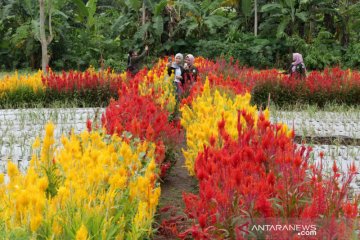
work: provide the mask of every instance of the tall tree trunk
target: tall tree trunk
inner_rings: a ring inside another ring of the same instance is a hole
[[[48,46],[46,38],[45,29],[45,5],[44,0],[39,0],[40,10],[40,38],[42,53],[42,70],[45,74],[46,72],[46,68],[48,64],[48,53],[47,46]]]
[[[257,36],[257,29],[258,23],[257,8],[257,0],[254,0],[254,35]]]
[[[49,10],[49,20],[48,18],[49,24],[49,30],[50,34],[47,38],[46,36],[45,27],[45,0],[39,0],[40,16],[40,40],[42,52],[42,70],[45,74],[47,71],[46,69],[49,63],[50,56],[48,54],[48,46],[51,42],[53,40],[52,25],[52,18],[51,1],[53,0],[48,0]]]

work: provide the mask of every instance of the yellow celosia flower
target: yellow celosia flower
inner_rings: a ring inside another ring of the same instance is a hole
[[[40,147],[40,141],[39,137],[36,137],[36,138],[32,146],[33,149],[36,149]]]
[[[127,173],[124,167],[121,167],[114,175],[110,176],[109,183],[109,184],[115,188],[120,189],[121,189],[125,188],[127,180]]]
[[[193,101],[191,106],[184,105],[181,109],[182,116],[181,119],[181,124],[186,130],[186,136],[187,148],[182,150],[185,158],[185,165],[189,171],[190,175],[194,175],[194,162],[199,152],[202,152],[204,144],[209,145],[210,136],[218,137],[218,123],[224,118],[226,122],[225,129],[234,140],[238,137],[237,123],[238,121],[238,111],[244,110],[254,118],[256,124],[258,117],[258,112],[256,106],[251,106],[250,102],[251,98],[251,95],[247,93],[243,95],[230,96],[226,93],[221,94],[217,89],[211,90],[208,78],[205,83],[203,92]],[[241,125],[245,127],[246,120],[241,115],[240,120]],[[265,117],[268,117],[267,111],[265,115]]]
[[[39,179],[38,182],[38,186],[40,190],[45,191],[47,189],[48,185],[48,181],[47,177],[43,177]]]
[[[144,79],[139,85],[139,89],[140,95],[144,96],[152,94],[152,91],[154,91],[156,96],[155,101],[158,104],[163,108],[170,112],[174,111],[176,104],[175,89],[172,82],[168,79],[173,79],[169,76],[165,68],[163,72],[158,73],[154,73],[151,69],[147,74]],[[161,61],[154,67],[159,68]]]
[[[13,163],[9,161],[8,164],[8,169],[7,169],[8,171],[7,172],[9,177],[12,178],[16,177],[19,173],[19,171],[16,165]]]
[[[154,216],[161,192],[154,178],[158,170],[155,161],[155,144],[144,142],[125,142],[119,136],[108,137],[99,132],[84,133],[77,135],[72,133],[70,137],[63,136],[61,140],[63,145],[55,152],[53,134],[54,126],[50,124],[46,128],[46,132],[40,152],[40,158],[33,154],[32,161],[26,174],[22,176],[13,163],[9,163],[8,171],[10,178],[10,183],[0,185],[0,221],[5,221],[7,232],[17,228],[31,229],[35,235],[41,225],[50,226],[50,230],[45,238],[61,237],[65,239],[72,238],[60,226],[93,218],[101,218],[105,221],[93,228],[99,228],[102,235],[110,232],[117,224],[119,211],[136,207],[142,202],[141,212],[131,211],[122,212],[121,225],[117,226],[118,232],[117,238],[121,239],[133,235],[133,222],[146,222],[146,228],[138,227],[134,233],[138,239],[148,237],[152,226],[152,220]],[[47,196],[47,189],[50,183],[54,184],[57,191],[54,196]],[[88,234],[84,235],[86,229],[82,228],[77,231],[79,239],[85,239],[93,237]],[[56,159],[56,166],[51,162]],[[44,168],[51,172],[45,173]]]
[[[33,74],[19,75],[17,71],[16,73],[12,75],[7,75],[4,77],[0,79],[0,98],[7,92],[11,92],[21,87],[26,87],[30,88],[35,92],[46,89],[45,88],[45,86],[42,82],[42,73],[43,72],[39,71],[35,74]]]
[[[40,159],[41,163],[45,164],[46,167],[50,166],[52,160],[53,154],[53,146],[51,146],[55,143],[54,134],[54,128],[55,128],[54,124],[50,122],[51,123],[46,124],[45,129],[45,136],[43,142],[43,146],[42,146]]]
[[[84,240],[88,239],[88,232],[86,227],[83,223],[77,232],[76,231],[76,235],[75,239],[78,240]]]
[[[34,232],[38,229],[41,224],[42,220],[42,216],[39,214],[37,214],[31,218],[30,223],[31,221],[30,228],[31,226],[31,231]]]
[[[53,223],[52,227],[52,231],[53,231],[55,235],[60,235],[62,232],[62,227],[56,219]]]

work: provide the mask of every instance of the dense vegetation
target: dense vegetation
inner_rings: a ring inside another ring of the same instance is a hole
[[[157,0],[45,0],[46,31],[48,35],[51,29],[54,37],[48,47],[50,60],[49,65],[54,69],[84,69],[91,65],[99,68],[104,61],[104,66],[121,70],[125,69],[127,52],[131,48],[142,49],[145,43],[150,45],[150,55],[156,56],[181,52],[190,52],[210,58],[214,58],[220,55],[232,56],[243,64],[263,68],[274,67],[285,68],[290,61],[290,53],[295,52],[303,53],[308,69],[322,69],[327,66],[338,65],[343,67],[360,68],[360,3],[356,0],[253,0],[201,1],[179,0],[175,1]],[[39,18],[39,0],[0,0],[0,70],[10,70],[16,68],[41,68],[41,52]],[[148,58],[150,64],[152,58]]]

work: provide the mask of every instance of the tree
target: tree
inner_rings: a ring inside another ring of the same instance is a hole
[[[45,27],[45,0],[39,0],[40,24],[40,40],[42,52],[42,71],[46,73],[46,69],[49,63],[48,46],[51,42],[53,40],[52,23],[52,18],[51,20],[52,14],[52,0],[47,0],[49,10],[48,14],[49,34],[50,35],[46,36]]]

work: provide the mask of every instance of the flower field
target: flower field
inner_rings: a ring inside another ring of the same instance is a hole
[[[328,103],[335,103],[355,106],[360,103],[360,72],[336,68],[326,69],[322,72],[316,71],[310,72],[304,81],[293,79],[286,75],[281,74],[278,70],[274,69],[258,71],[252,68],[242,67],[236,62],[220,59],[215,62],[204,58],[197,58],[196,63],[202,80],[208,79],[211,86],[221,86],[223,90],[227,89],[237,94],[248,92],[252,94],[252,104],[265,106],[270,92],[272,102],[281,106],[295,104],[312,104],[323,106]],[[12,108],[20,106],[31,107],[39,105],[48,106],[55,102],[75,102],[77,106],[82,107],[86,106],[90,107],[107,106],[111,98],[119,98],[118,90],[129,83],[131,77],[125,73],[116,73],[108,69],[98,72],[90,68],[84,72],[73,71],[56,73],[49,69],[49,73],[45,75],[40,72],[34,74],[20,75],[18,73],[2,76],[0,80],[0,108]],[[175,107],[175,98],[171,83],[163,84],[166,73],[162,70],[166,63],[165,60],[160,60],[149,72],[145,69],[139,72],[131,85],[135,86],[142,95],[158,95],[157,101],[162,107],[165,103],[170,111]],[[200,82],[187,93],[188,97],[183,99],[183,103],[190,103],[192,99],[201,89]]]
[[[33,124],[40,119],[42,125],[50,119],[64,128],[60,132],[52,122],[45,125],[43,138],[31,136],[22,142],[23,135],[13,135],[12,141],[20,148],[32,141],[32,148],[27,151],[29,163],[22,169],[12,161],[8,161],[0,178],[0,239],[152,239],[156,234],[155,219],[161,197],[161,184],[172,172],[172,167],[183,157],[188,174],[198,180],[198,193],[183,193],[184,211],[187,221],[171,220],[160,223],[160,229],[167,229],[167,239],[302,239],[296,231],[250,231],[251,227],[261,222],[269,224],[316,224],[316,236],[306,236],[310,239],[359,239],[359,193],[349,191],[356,186],[359,163],[357,146],[353,147],[345,162],[339,159],[339,152],[333,153],[332,147],[315,147],[295,142],[295,135],[345,136],[358,140],[358,118],[344,117],[348,125],[337,126],[335,117],[307,117],[273,113],[265,107],[270,92],[272,100],[281,105],[286,98],[290,104],[294,99],[322,105],[329,100],[350,105],[360,103],[360,73],[333,68],[320,72],[311,72],[305,81],[301,82],[280,74],[275,70],[258,71],[242,67],[238,63],[197,58],[196,63],[200,73],[200,80],[182,96],[181,102],[177,103],[171,77],[167,76],[165,59],[160,59],[151,70],[143,69],[132,78],[125,73],[118,74],[109,70],[97,72],[92,68],[84,72],[40,73],[25,76],[9,75],[0,80],[1,108],[13,107],[26,103],[47,105],[52,102],[79,100],[85,105],[107,107],[93,112],[73,112],[59,109],[60,114],[47,110],[28,118],[9,117],[15,110],[1,110],[3,122],[0,127],[3,149],[10,146],[11,121],[21,122],[19,129],[26,131],[26,123]],[[323,118],[331,119],[336,127],[327,132],[325,127],[332,124],[318,122]],[[61,125],[70,117],[69,128]]]

